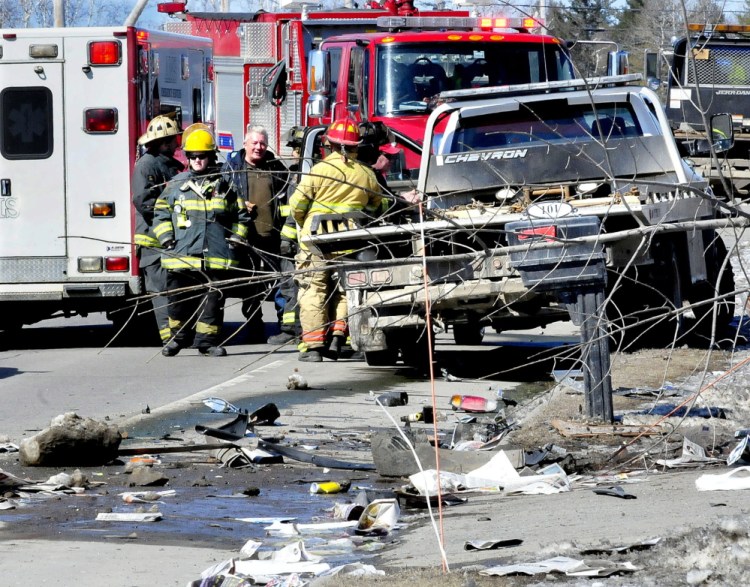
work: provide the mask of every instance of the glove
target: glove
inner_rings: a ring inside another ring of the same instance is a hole
[[[291,257],[297,254],[297,248],[296,243],[286,240],[281,240],[280,245],[280,254],[287,257]]]
[[[231,236],[226,238],[229,248],[233,250],[242,247],[249,247],[250,245],[247,239],[241,237],[236,235]]]
[[[174,239],[170,239],[163,243],[163,248],[168,251],[169,251],[174,249],[176,245],[176,241]]]

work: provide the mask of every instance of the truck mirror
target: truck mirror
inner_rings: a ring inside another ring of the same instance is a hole
[[[321,95],[326,96],[330,94],[331,88],[331,76],[330,55],[328,51],[324,50],[311,50],[308,59],[308,91],[311,96]]]
[[[731,114],[726,113],[712,115],[709,122],[711,142],[712,147],[716,153],[723,153],[729,150],[734,145],[734,133]]]
[[[652,79],[658,81],[660,78],[659,53],[650,51],[645,52],[644,64],[645,68],[644,76],[650,83]]]
[[[307,106],[307,114],[308,118],[323,118],[328,112],[328,97],[321,95],[310,95]]]
[[[607,74],[611,76],[614,75],[623,75],[629,73],[629,69],[628,52],[624,51],[613,51],[608,53],[607,70]]]

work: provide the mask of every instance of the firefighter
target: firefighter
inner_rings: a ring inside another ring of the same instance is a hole
[[[134,168],[132,178],[132,199],[135,211],[135,243],[140,272],[143,277],[146,291],[155,294],[152,298],[153,310],[162,344],[166,344],[170,337],[167,302],[167,297],[159,294],[167,290],[167,272],[161,265],[161,245],[153,233],[154,209],[157,198],[161,195],[169,180],[183,170],[183,164],[173,157],[177,149],[181,133],[176,122],[169,117],[159,115],[150,121],[145,132],[137,142],[145,148],[145,152],[138,160]]]
[[[271,274],[279,274],[279,256],[280,234],[284,221],[282,206],[286,201],[286,192],[289,174],[285,165],[268,150],[268,133],[263,126],[253,126],[248,129],[243,142],[244,148],[230,154],[222,170],[240,199],[244,201],[254,221],[250,228],[249,240],[252,250],[240,263],[246,269],[253,269]],[[242,291],[242,313],[250,324],[250,340],[254,342],[265,342],[261,305],[266,296],[267,287],[253,283]],[[281,308],[277,303],[278,320],[282,321]]]
[[[167,284],[171,294],[169,298],[169,321],[172,338],[162,350],[163,356],[172,357],[192,342],[201,354],[209,356],[226,356],[226,350],[217,343],[223,322],[224,306],[223,292],[211,284],[226,277],[238,264],[235,249],[245,245],[251,220],[245,205],[222,175],[217,162],[217,150],[213,135],[205,125],[197,124],[185,130],[183,148],[189,163],[189,169],[173,178],[156,203],[154,232],[165,250],[162,256],[162,265],[168,270]]]
[[[381,189],[372,169],[356,160],[357,148],[361,141],[357,123],[349,119],[340,119],[333,122],[327,132],[326,137],[332,149],[332,153],[314,166],[309,174],[304,176],[295,190],[290,201],[291,213],[300,228],[300,239],[311,232],[314,219],[319,215],[360,211],[376,213],[381,203]],[[339,255],[318,256],[309,251],[301,241],[300,250],[296,257],[302,339],[305,349],[299,354],[299,360],[305,362],[321,362],[324,354],[335,361],[346,337],[347,325],[347,303],[336,278],[337,272],[329,263]]]
[[[290,212],[290,206],[286,204],[281,206],[281,214],[285,221],[280,233],[280,255],[279,259],[280,279],[277,298],[282,308],[282,317],[279,333],[268,337],[267,344],[280,345],[301,339],[301,325],[299,319],[298,290],[294,277],[295,265],[295,256],[298,251],[298,226]],[[301,152],[304,129],[300,127],[293,127],[288,130],[286,146],[293,149],[292,159],[298,160]],[[299,164],[295,162],[289,166],[290,178],[288,191],[290,198],[298,181]]]

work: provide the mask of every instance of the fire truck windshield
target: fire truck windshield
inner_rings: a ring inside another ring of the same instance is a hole
[[[376,76],[377,92],[377,115],[410,115],[427,112],[428,100],[442,91],[500,85],[518,84],[571,79],[575,77],[570,61],[559,45],[548,43],[487,42],[417,43],[397,43],[381,46],[378,53],[378,67]]]

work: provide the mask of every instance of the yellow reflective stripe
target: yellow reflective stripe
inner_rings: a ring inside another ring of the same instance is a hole
[[[243,238],[247,237],[249,232],[248,228],[244,225],[237,223],[232,225],[232,232]]]
[[[140,234],[136,234],[134,240],[135,244],[137,245],[151,247],[161,247],[160,242],[156,238],[146,235]]]
[[[292,226],[287,224],[285,224],[282,228],[280,233],[282,237],[284,237],[289,240],[297,240],[297,230],[296,226]]]
[[[217,335],[219,331],[219,327],[216,325],[210,325],[206,323],[198,321],[196,324],[196,333],[200,334]]]
[[[170,209],[170,207],[169,203],[165,200],[161,199],[157,199],[156,203],[155,204],[155,209]]]
[[[285,324],[294,324],[296,321],[296,312],[292,311],[293,312],[284,312],[282,315],[282,323]]]
[[[165,234],[173,232],[173,227],[171,221],[164,221],[156,225],[153,229],[154,233],[157,237],[161,237]]]
[[[287,204],[284,204],[279,207],[281,217],[287,217],[290,215],[291,211],[291,206]]]
[[[180,320],[175,319],[171,317],[169,317],[168,321],[170,329],[174,330],[178,330],[183,324],[184,323]]]
[[[159,330],[160,339],[163,341],[168,341],[171,337],[171,329],[169,328],[163,328]]]
[[[314,201],[310,207],[309,213],[342,213],[354,211],[361,211],[364,206],[348,203],[343,204],[341,203],[334,203]]]
[[[162,267],[169,269],[199,269],[203,268],[214,269],[224,269],[230,267],[238,266],[238,262],[234,260],[212,257],[208,258],[192,257],[162,257]]]

